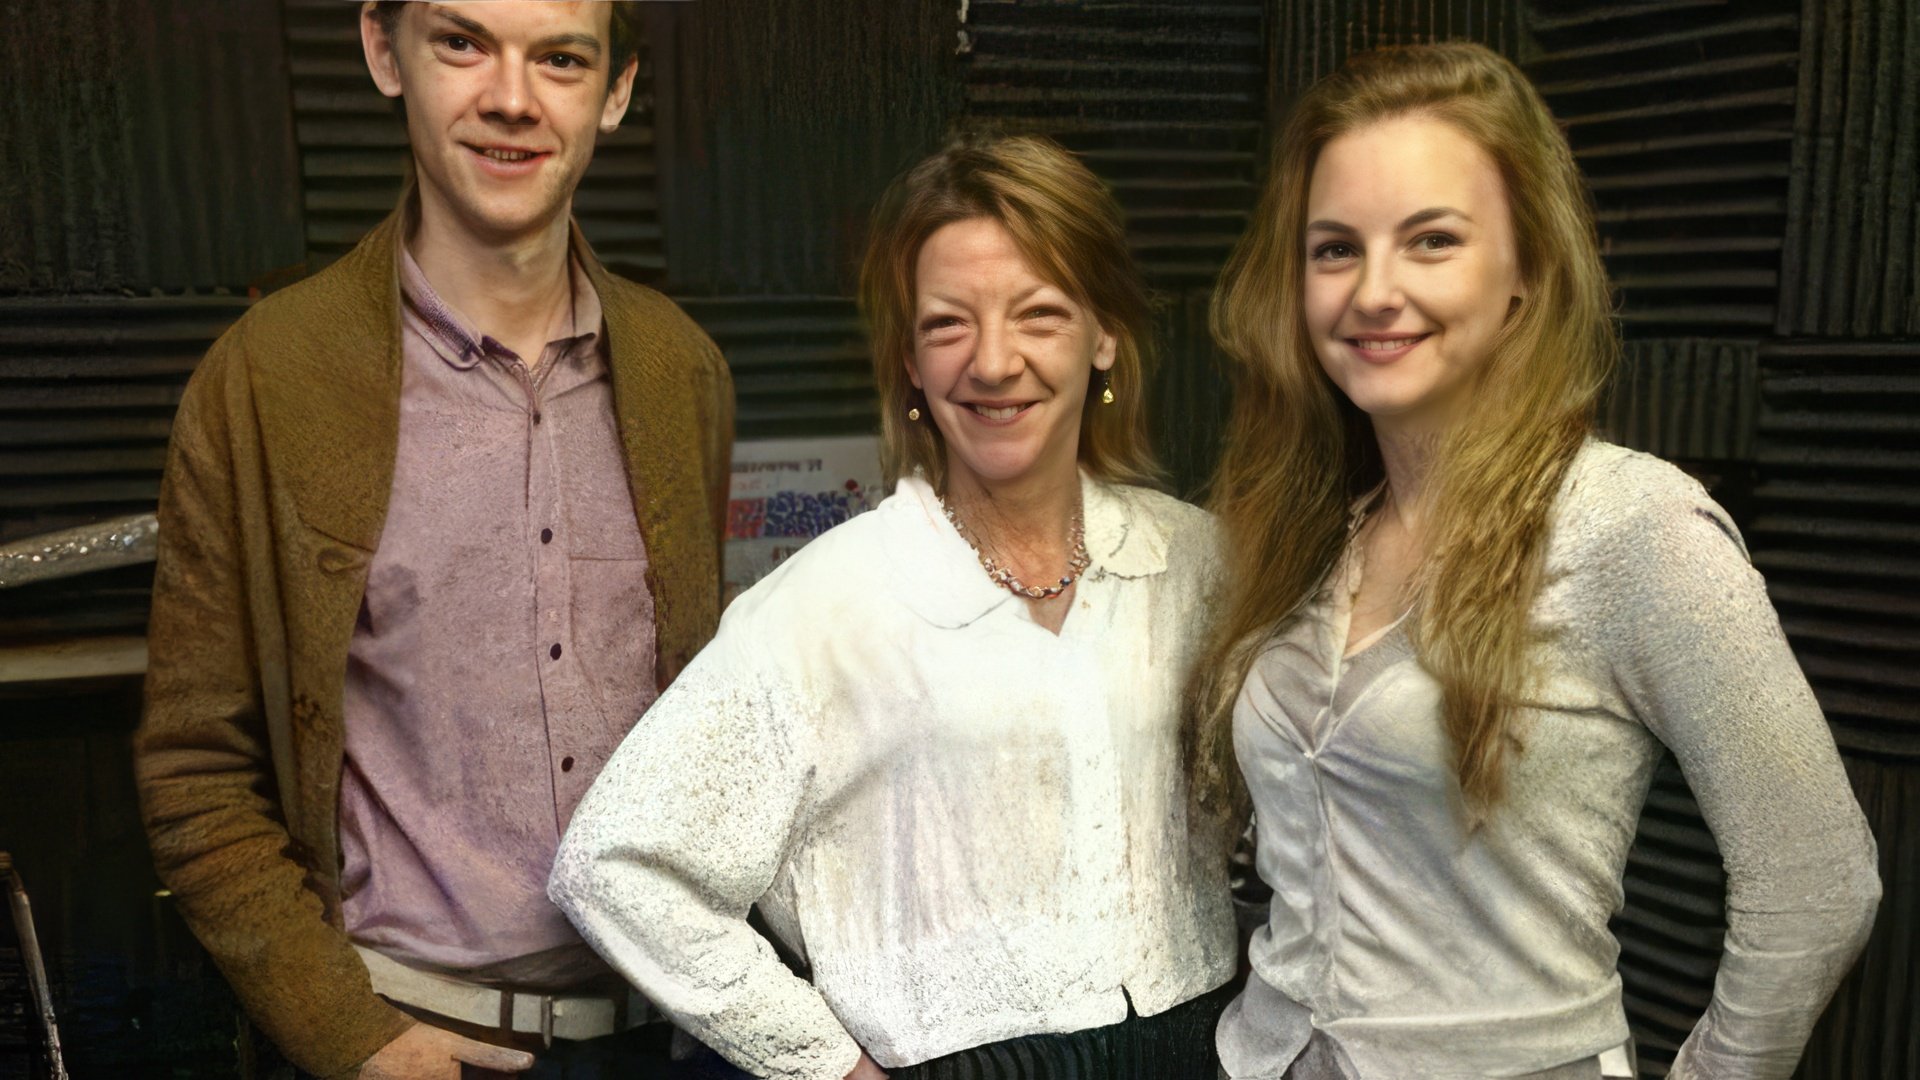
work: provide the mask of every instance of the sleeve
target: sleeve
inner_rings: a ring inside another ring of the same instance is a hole
[[[819,798],[814,741],[802,694],[782,676],[732,612],[720,631],[631,731],[577,809],[556,858],[548,892],[594,948],[683,1029],[754,1075],[792,1080],[841,1080],[857,1063],[860,1049],[813,986],[789,973],[770,944],[746,923],[749,907],[771,887],[806,826],[809,808]]]
[[[281,810],[262,709],[261,682],[251,641],[229,415],[247,402],[232,390],[218,345],[189,386],[176,418],[159,508],[160,531],[149,637],[149,663],[142,720],[134,739],[134,763],[142,810],[159,877],[174,894],[179,911],[227,978],[247,1012],[296,1066],[320,1076],[349,1075],[412,1022],[372,993],[368,973],[343,933],[328,922],[320,896],[308,888]]]
[[[1670,1076],[1677,1080],[1789,1078],[1826,1003],[1864,945],[1880,898],[1876,848],[1842,766],[1833,738],[1734,525],[1697,483],[1662,464],[1652,480],[1615,489],[1611,508],[1585,522],[1594,535],[1593,628],[1620,693],[1641,721],[1675,754],[1722,853],[1728,884],[1723,953],[1710,1005],[1679,1051]]]

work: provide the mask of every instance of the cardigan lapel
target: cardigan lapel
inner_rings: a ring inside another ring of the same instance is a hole
[[[401,359],[399,288],[395,259],[401,215],[396,211],[344,257],[315,278],[303,302],[318,315],[303,321],[300,335],[283,340],[248,342],[249,352],[258,359],[253,369],[263,446],[270,448],[272,474],[290,486],[299,515],[307,524],[334,539],[369,552],[377,546],[389,501],[398,441]]]

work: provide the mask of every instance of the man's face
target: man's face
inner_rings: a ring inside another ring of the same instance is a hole
[[[636,65],[629,63],[609,85],[611,11],[607,2],[525,2],[407,3],[387,35],[369,3],[362,8],[362,34],[370,70],[382,94],[405,97],[408,129],[423,203],[448,212],[466,231],[499,243],[536,232],[567,213],[574,190],[589,163],[599,130],[612,131],[626,112]]]

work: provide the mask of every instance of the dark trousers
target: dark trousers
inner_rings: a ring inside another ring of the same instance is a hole
[[[891,1080],[1216,1080],[1219,1068],[1214,1041],[1216,1023],[1235,992],[1230,984],[1152,1017],[1140,1017],[1129,1007],[1129,1016],[1117,1024],[1070,1033],[1026,1036],[975,1047],[914,1065],[886,1070]]]

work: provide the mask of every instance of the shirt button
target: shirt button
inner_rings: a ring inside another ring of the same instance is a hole
[[[540,535],[541,541],[544,545],[550,543],[553,537],[553,531],[549,528],[543,528]]]
[[[556,660],[560,658],[562,654],[562,646],[558,643],[554,643],[550,649],[550,657]]]
[[[575,759],[571,756],[565,756],[561,762],[561,770],[564,772],[569,772],[574,768]]]

